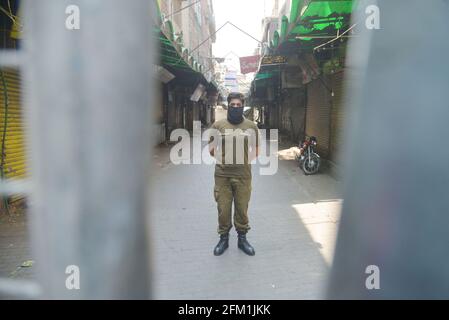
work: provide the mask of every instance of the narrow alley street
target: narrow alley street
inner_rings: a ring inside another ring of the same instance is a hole
[[[279,146],[280,159],[278,172],[271,176],[258,175],[257,165],[253,166],[253,191],[249,209],[251,229],[247,237],[256,250],[256,256],[250,257],[238,250],[236,232],[232,229],[229,248],[222,256],[216,257],[211,253],[218,240],[216,232],[217,222],[217,211],[213,196],[214,167],[207,165],[174,165],[169,160],[169,147],[159,147],[154,155],[156,167],[154,173],[152,203],[153,278],[155,298],[160,299],[311,299],[322,298],[333,251],[341,203],[338,182],[326,173],[310,176],[305,176],[287,150]]]
[[[423,1],[327,0],[234,0],[38,1],[0,0],[0,300],[160,300],[144,307],[169,319],[214,319],[221,316],[286,319],[279,311],[295,314],[305,310],[295,300],[412,300],[449,299],[449,214],[449,149],[443,147],[449,137],[447,92],[449,68],[447,57],[449,43],[445,41],[449,0],[436,0],[426,7]]]
[[[307,177],[298,167],[289,148],[279,146],[279,170],[274,176],[259,176],[258,165],[253,166],[253,191],[249,209],[251,229],[247,237],[256,249],[256,256],[250,257],[238,250],[235,230],[231,231],[230,248],[219,258],[211,253],[218,239],[216,232],[217,222],[217,211],[213,196],[213,165],[175,165],[169,161],[170,146],[160,145],[153,153],[154,165],[151,196],[151,232],[153,294],[155,299],[311,299],[322,298],[333,253],[341,203],[340,183],[325,172]],[[12,278],[34,278],[34,266],[23,266],[28,261],[34,262],[30,254],[26,218],[22,215],[14,215],[13,219],[3,219],[1,225],[6,232],[2,232],[1,242],[2,252],[1,276]]]

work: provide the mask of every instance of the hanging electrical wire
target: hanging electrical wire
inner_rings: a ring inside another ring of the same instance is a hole
[[[349,28],[347,30],[340,34],[339,31],[340,31],[338,28],[337,33],[337,35],[330,40],[314,48],[314,51],[319,49],[323,47],[336,41],[336,40],[345,38],[350,37],[355,37],[353,36],[345,36],[345,34],[354,29],[357,25],[357,23],[355,23]]]
[[[181,9],[174,12],[166,16],[166,18],[168,18],[179,13],[188,8],[192,6],[197,4],[198,3],[202,1],[200,0],[197,1],[192,3],[182,8]]]
[[[196,50],[197,50],[212,37],[216,34],[224,27],[229,24],[238,30],[251,38],[261,44],[262,44],[262,42],[253,36],[237,26],[231,22],[229,21],[227,21],[221,26],[213,33],[198,45],[189,52],[191,56]],[[177,63],[177,64],[184,58],[180,57]]]

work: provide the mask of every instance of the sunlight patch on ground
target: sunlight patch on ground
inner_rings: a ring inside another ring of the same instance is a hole
[[[297,147],[291,147],[291,148],[279,150],[277,153],[279,160],[295,160],[295,155],[298,154],[299,154],[299,148]]]
[[[316,243],[319,250],[324,259],[329,266],[332,264],[333,256],[340,217],[341,209],[343,201],[340,199],[331,199],[329,200],[323,200],[313,203],[296,204],[292,206],[305,226],[314,242]]]

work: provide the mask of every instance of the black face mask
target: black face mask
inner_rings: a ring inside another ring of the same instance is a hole
[[[232,124],[237,125],[235,124],[240,124],[243,120],[243,107],[230,107],[229,105],[228,109],[227,116],[228,121]]]

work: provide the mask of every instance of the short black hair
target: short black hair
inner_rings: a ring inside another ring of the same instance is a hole
[[[244,95],[240,93],[236,92],[231,92],[228,96],[227,100],[228,104],[229,104],[232,99],[239,99],[242,103],[243,106],[244,104]]]

